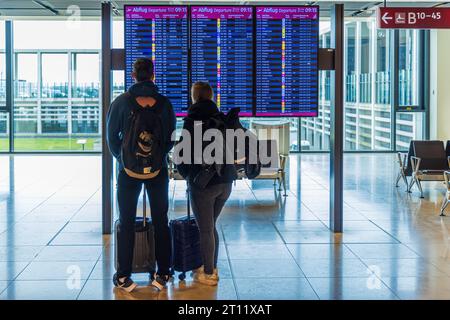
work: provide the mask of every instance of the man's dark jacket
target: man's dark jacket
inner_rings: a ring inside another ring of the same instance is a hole
[[[119,162],[119,169],[122,170],[122,163],[120,160],[121,146],[123,137],[129,121],[130,121],[130,113],[132,109],[132,100],[130,100],[130,96],[134,98],[141,97],[152,97],[159,101],[162,101],[161,110],[163,133],[164,156],[163,163],[163,167],[167,167],[167,154],[172,148],[174,144],[171,139],[172,132],[176,129],[176,117],[170,100],[166,97],[159,94],[157,86],[151,81],[144,81],[135,84],[129,88],[128,93],[125,93],[117,97],[112,103],[108,112],[107,123],[107,142],[110,150],[113,155]]]

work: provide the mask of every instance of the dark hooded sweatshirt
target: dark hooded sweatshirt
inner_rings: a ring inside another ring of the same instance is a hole
[[[191,140],[192,144],[191,149],[191,164],[186,164],[184,163],[177,165],[177,170],[188,182],[192,183],[193,180],[202,168],[200,164],[193,164],[193,156],[194,148],[193,144],[194,140],[194,130],[193,121],[203,121],[207,120],[213,116],[225,117],[224,113],[220,113],[215,103],[210,100],[202,100],[192,105],[188,110],[187,118],[184,119],[183,129],[189,131],[191,135]],[[224,165],[220,175],[216,173],[207,186],[232,182],[237,178],[235,165]],[[238,124],[240,124],[237,115],[233,120]]]
[[[175,143],[171,141],[171,136],[176,127],[176,117],[170,100],[158,93],[158,87],[151,81],[144,81],[135,84],[128,89],[129,96],[124,93],[116,98],[112,103],[108,111],[107,124],[107,140],[108,146],[112,154],[119,161],[119,169],[122,169],[122,164],[120,160],[121,147],[122,139],[125,133],[124,131],[127,126],[132,108],[132,107],[129,95],[135,98],[140,97],[159,97],[163,102],[161,106],[163,112],[161,113],[164,139],[163,145],[165,146],[163,163],[163,167],[167,167],[167,155]]]

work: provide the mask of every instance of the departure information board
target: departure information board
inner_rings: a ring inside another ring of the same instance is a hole
[[[193,83],[197,81],[208,81],[213,87],[217,104],[220,110],[225,112],[234,107],[240,107],[242,116],[253,116],[253,7],[247,6],[191,6],[191,79]]]
[[[319,18],[319,8],[314,6],[295,7],[281,6],[263,7],[259,5],[256,9],[256,116],[276,116],[313,117],[318,115],[318,52]]]
[[[155,82],[161,94],[166,95],[171,101],[178,116],[184,115],[188,106],[189,88],[188,48],[189,44],[188,31],[188,6],[125,6],[125,50],[126,68],[125,73],[126,79],[125,84],[127,89],[133,84],[132,73],[133,62],[140,57],[152,58],[155,66]]]

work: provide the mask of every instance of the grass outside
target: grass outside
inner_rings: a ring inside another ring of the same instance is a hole
[[[79,137],[75,138],[60,137],[62,138],[48,137],[38,137],[34,138],[28,137],[16,137],[14,141],[14,150],[17,151],[83,151],[83,145],[77,143],[77,140],[82,139],[87,140],[84,149],[86,151],[101,151],[101,146],[99,146],[100,140],[99,138],[83,138]],[[9,142],[8,138],[0,138],[0,151],[7,151],[8,149]],[[96,150],[94,150],[94,145],[97,142]]]

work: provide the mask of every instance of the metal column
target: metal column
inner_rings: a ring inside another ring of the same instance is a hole
[[[398,70],[399,60],[399,30],[391,30],[390,47],[390,58],[389,62],[390,66],[390,92],[391,118],[391,130],[392,138],[391,140],[393,145],[392,148],[393,150],[397,150],[397,138],[396,131],[397,113],[399,102],[399,74]]]
[[[332,84],[331,87],[331,102],[332,100],[331,115],[330,144],[330,228],[333,232],[338,233],[343,232],[343,147],[344,103],[344,72],[343,68],[344,60],[344,56],[343,52],[344,46],[344,4],[336,4],[332,6],[331,15],[331,27],[332,31],[331,38],[331,47],[335,49],[334,62],[335,69],[334,72],[334,77],[331,77]]]
[[[14,89],[13,85],[14,71],[14,63],[13,40],[13,21],[9,20],[5,22],[5,38],[6,42],[5,45],[6,81],[6,109],[9,114],[9,152],[14,152]]]
[[[101,20],[102,32],[102,58],[101,56],[102,64],[101,82],[102,90],[102,174],[102,230],[103,234],[112,234],[113,203],[113,160],[108,148],[106,140],[107,136],[106,127],[106,122],[108,110],[111,102],[111,80],[112,74],[111,67],[112,57],[111,50],[112,28],[112,7],[110,2],[102,2],[101,6],[102,22]]]
[[[419,90],[421,91],[420,98],[420,104],[425,111],[424,132],[424,136],[426,140],[430,140],[430,125],[431,121],[430,114],[430,30],[421,30],[420,36],[421,50],[420,57],[421,67],[419,79],[420,81],[420,85]]]

